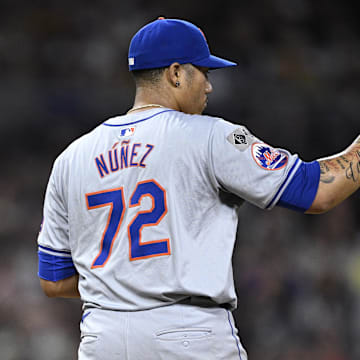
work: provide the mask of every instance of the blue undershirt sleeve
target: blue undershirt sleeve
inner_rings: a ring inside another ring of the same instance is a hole
[[[316,161],[311,162],[304,162],[300,165],[291,181],[286,188],[276,205],[301,212],[305,212],[309,209],[315,198],[320,180],[320,164]]]
[[[38,250],[39,269],[38,276],[45,280],[54,281],[58,281],[72,276],[76,274],[77,272],[75,268],[71,257],[65,257],[53,255],[39,251]]]

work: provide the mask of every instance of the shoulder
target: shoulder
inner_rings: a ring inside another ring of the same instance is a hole
[[[74,158],[77,154],[82,153],[92,146],[96,140],[95,139],[101,137],[101,132],[103,131],[104,127],[100,124],[90,131],[82,135],[71,142],[55,159],[54,164],[54,168],[60,168],[64,169],[64,167],[71,163]]]
[[[209,115],[191,114],[187,114],[179,111],[175,111],[170,114],[175,117],[194,124],[197,123],[202,124],[208,124],[208,125],[216,123],[218,121],[224,121],[222,118],[214,116]]]
[[[217,117],[211,117],[205,116],[204,118],[211,123],[211,128],[209,136],[209,141],[212,143],[229,143],[234,145],[237,143],[243,143],[247,144],[254,141],[255,138],[251,132],[243,125],[229,121],[223,118]]]
[[[106,127],[102,126],[102,124],[100,124],[88,132],[80,136],[74,140],[62,151],[58,157],[59,158],[63,159],[67,159],[77,152],[79,150],[94,145],[94,142],[96,138],[101,138],[102,133],[105,129],[106,132]]]
[[[171,115],[174,119],[178,119],[181,123],[182,122],[185,129],[187,128],[192,129],[197,128],[211,132],[215,129],[230,129],[235,128],[240,126],[220,117],[207,115],[187,114],[180,112],[175,111]]]
[[[225,143],[238,144],[247,144],[254,141],[255,137],[250,132],[244,125],[237,124],[218,116],[200,115],[185,114],[180,112],[173,112],[171,116],[175,120],[173,123],[178,125],[174,127],[175,132],[180,128],[186,142],[190,145],[189,139],[195,140],[194,146],[203,143],[203,145],[220,144]]]

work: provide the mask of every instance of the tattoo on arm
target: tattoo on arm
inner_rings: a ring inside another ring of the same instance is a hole
[[[351,175],[350,178],[351,179],[355,182],[359,182],[360,174],[360,150],[358,149],[355,150],[354,162],[350,162],[350,168],[351,169],[347,170],[347,179],[348,177],[348,173]],[[359,144],[360,140],[360,138],[358,141]]]
[[[331,183],[335,180],[335,176],[331,176],[333,175],[329,174],[330,170],[326,163],[324,161],[320,161],[320,182],[326,183],[327,184]]]
[[[344,171],[345,167],[344,165],[343,165],[341,160],[340,159],[336,159],[337,162]]]
[[[353,164],[354,163],[350,162],[350,166],[346,169],[346,178],[350,180],[352,179],[355,183],[356,179],[355,181],[355,176],[353,168]]]
[[[348,154],[339,156],[340,157],[326,159],[319,161],[320,167],[320,182],[328,184],[335,182],[336,175],[344,174],[347,179],[352,181],[356,183],[360,181],[360,150],[356,149]],[[360,144],[360,139],[356,142]]]
[[[317,161],[320,167],[320,179],[318,191],[312,205],[308,210],[307,213],[322,213],[327,211],[338,205],[356,191],[360,189],[360,135],[354,142],[339,154],[319,159]]]
[[[357,159],[356,163],[350,162],[349,166],[346,170],[346,178],[355,182],[357,182],[359,181],[360,173],[360,160]],[[360,159],[360,155],[358,150],[357,153],[357,155]]]

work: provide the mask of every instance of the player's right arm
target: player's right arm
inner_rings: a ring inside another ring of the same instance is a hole
[[[306,213],[314,214],[323,213],[330,210],[348,197],[360,187],[360,136],[344,151],[337,155],[320,159],[309,163],[301,161],[296,155],[291,155],[288,151],[281,149],[275,149],[253,136],[245,128],[222,121],[218,121],[214,127],[211,140],[212,168],[216,179],[215,185],[220,186],[259,207],[270,209],[275,205]]]
[[[306,213],[312,214],[323,213],[333,208],[359,189],[360,185],[360,135],[346,150],[339,154],[318,160],[320,167],[320,177],[318,189],[314,201]]]

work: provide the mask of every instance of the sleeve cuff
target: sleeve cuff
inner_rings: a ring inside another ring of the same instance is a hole
[[[302,163],[295,175],[291,181],[286,188],[279,201],[277,205],[287,208],[300,212],[304,212],[308,210],[313,202],[317,193],[318,186],[320,177],[320,167],[318,161],[314,161],[309,163]]]
[[[50,281],[58,281],[72,276],[76,274],[77,272],[72,260],[71,256],[66,256],[66,257],[54,255],[47,253],[42,252],[40,248],[38,252],[39,267],[38,276],[43,279]]]

